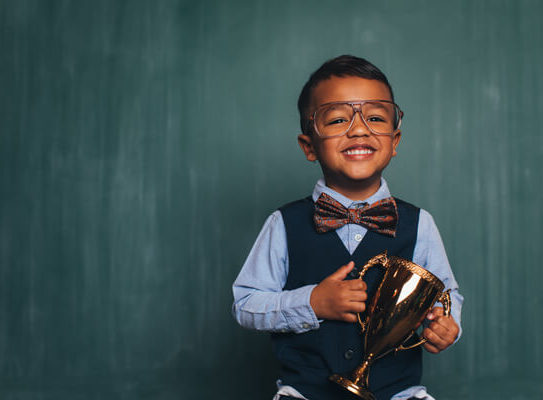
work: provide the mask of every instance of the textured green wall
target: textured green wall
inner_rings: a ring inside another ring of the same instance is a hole
[[[406,114],[399,154],[385,174],[394,193],[431,211],[439,226],[465,298],[464,337],[451,351],[426,358],[425,382],[439,399],[539,399],[543,398],[542,227],[542,125],[543,3],[536,1],[361,1],[184,1],[106,0],[89,1],[3,0],[0,7],[0,398],[9,400],[120,399],[267,399],[274,391],[275,366],[266,335],[243,330],[230,318],[231,285],[265,217],[279,205],[309,193],[319,174],[318,167],[305,161],[294,139],[298,130],[296,98],[309,73],[328,58],[347,52],[368,58],[385,71]]]

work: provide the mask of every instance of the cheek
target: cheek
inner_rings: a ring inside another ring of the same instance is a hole
[[[315,148],[316,153],[319,158],[329,158],[331,154],[333,154],[334,150],[334,146],[330,145],[332,144],[328,142],[320,142]]]
[[[387,151],[392,157],[396,155],[397,154],[396,149],[396,143],[393,141],[391,140],[383,144],[383,148],[387,150]]]

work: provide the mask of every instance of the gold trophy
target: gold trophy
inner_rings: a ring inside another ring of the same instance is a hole
[[[376,400],[368,388],[369,368],[373,362],[391,352],[412,349],[425,343],[426,339],[422,338],[416,343],[408,346],[404,344],[414,335],[416,330],[424,320],[426,315],[437,301],[443,303],[445,316],[450,315],[450,299],[449,290],[443,292],[444,284],[434,275],[419,265],[399,257],[389,256],[385,252],[370,259],[360,272],[359,276],[361,280],[369,268],[376,266],[385,267],[385,274],[376,292],[367,308],[365,321],[357,314],[364,338],[365,357],[361,365],[350,374],[346,376],[335,374],[329,378],[364,400]]]

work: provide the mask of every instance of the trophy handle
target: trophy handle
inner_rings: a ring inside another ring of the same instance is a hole
[[[451,306],[450,289],[448,289],[444,292],[443,292],[438,302],[442,303],[444,307],[444,316],[450,316],[451,308]]]
[[[444,307],[444,316],[450,316],[451,307],[450,290],[449,289],[443,292],[438,300]],[[403,350],[409,350],[422,345],[427,342],[427,339],[423,337],[416,343],[408,346],[404,346],[404,343],[408,341],[414,334],[414,330],[404,341],[401,345],[396,348],[395,352]]]
[[[377,266],[381,266],[385,268],[389,267],[388,266],[388,262],[387,251],[386,249],[384,252],[377,255],[373,257],[367,262],[359,273],[358,279],[362,279],[368,270],[372,267]]]
[[[388,266],[388,261],[387,252],[386,250],[378,255],[373,257],[367,262],[359,273],[358,279],[362,280],[367,271],[371,268],[377,266],[381,266],[386,269]],[[357,313],[358,322],[361,326],[361,330],[362,334],[365,331],[366,327],[367,320],[369,316],[366,317],[366,321],[362,321],[360,314],[361,313]]]

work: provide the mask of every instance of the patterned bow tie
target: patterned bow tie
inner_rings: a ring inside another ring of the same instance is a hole
[[[314,219],[316,231],[322,233],[339,228],[349,223],[361,225],[368,229],[383,234],[394,237],[396,233],[396,228],[398,217],[398,213],[395,200],[391,197],[389,197],[358,209],[348,209],[328,195],[324,193],[322,193],[315,204],[315,210]]]

